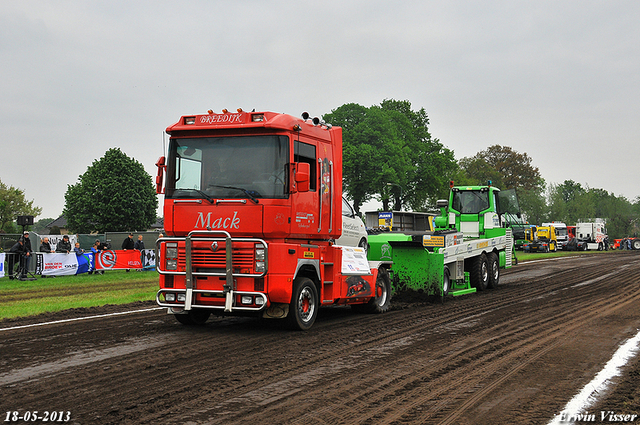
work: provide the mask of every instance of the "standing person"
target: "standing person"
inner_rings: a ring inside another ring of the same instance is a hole
[[[16,260],[20,261],[23,251],[23,242],[22,237],[13,245],[9,251],[8,262],[8,267],[9,279],[13,281],[14,277],[13,275],[14,273],[15,265],[17,262]]]
[[[144,254],[143,249],[144,251],[145,247],[143,240],[143,235],[139,234],[136,243],[135,241],[134,249],[139,250],[140,252],[140,261],[142,268],[137,270],[139,271],[143,271],[144,265]]]
[[[128,237],[123,241],[121,248],[123,250],[134,249],[135,244],[133,240],[133,233],[129,233]]]
[[[70,240],[68,235],[64,235],[62,240],[58,242],[56,249],[56,252],[61,253],[70,253],[72,249],[71,246]]]
[[[80,248],[80,243],[78,242],[75,243],[74,251],[77,256],[79,256],[83,254],[84,252],[84,250]]]
[[[39,252],[49,253],[53,253],[55,252],[51,247],[48,237],[44,237],[41,244],[39,248]]]
[[[134,245],[134,249],[139,250],[141,251],[145,249],[145,246],[143,240],[143,235],[139,234],[141,235],[138,235],[138,238]]]
[[[21,277],[24,278],[29,268],[29,263],[31,258],[32,252],[31,244],[28,231],[25,231],[22,238],[23,242],[23,259],[24,259]]]
[[[122,250],[127,250],[134,249],[133,233],[129,233],[128,237],[123,241],[122,246],[121,245]],[[130,271],[130,269],[126,269],[126,273]]]
[[[94,263],[94,270],[92,270],[87,273],[92,274],[95,272],[95,274],[104,274],[104,270],[97,270],[95,265],[97,264],[98,259],[98,255],[101,250],[100,248],[102,244],[101,243],[99,239],[96,239],[92,247],[91,248],[91,252],[93,253]]]

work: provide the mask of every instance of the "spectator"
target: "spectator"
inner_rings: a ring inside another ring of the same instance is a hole
[[[8,272],[10,280],[14,279],[14,273],[15,265],[17,262],[16,260],[20,261],[24,250],[23,241],[21,237],[12,247],[9,252],[8,259]]]
[[[124,250],[134,249],[133,233],[129,233],[128,237],[123,241],[122,246],[121,248]],[[126,269],[126,272],[129,272],[130,270],[131,269]]]
[[[44,237],[40,246],[39,249],[40,252],[49,253],[53,253],[55,252],[51,247],[48,237]]]
[[[56,249],[56,252],[61,253],[70,253],[71,249],[71,244],[69,240],[69,236],[68,235],[64,235],[62,240],[58,242]]]
[[[123,241],[122,246],[121,245],[122,250],[134,249],[133,233],[129,233],[128,237]]]
[[[32,252],[31,244],[28,231],[25,231],[22,238],[23,242],[23,256],[24,260],[21,277],[26,277],[26,274],[29,268],[29,263],[31,258]]]
[[[143,235],[138,235],[138,238],[134,245],[134,249],[139,250],[141,251],[145,249],[145,246],[143,240]]]
[[[96,239],[92,247],[91,248],[91,252],[93,253],[94,257],[94,265],[93,270],[88,271],[88,274],[93,274],[95,271],[95,274],[104,274],[104,270],[97,270],[95,266],[96,263],[97,265],[97,257],[99,253],[101,250],[100,248],[102,244],[101,244],[100,240]]]
[[[80,243],[78,242],[75,243],[74,251],[77,256],[79,256],[83,254],[84,252],[84,250],[80,248]]]

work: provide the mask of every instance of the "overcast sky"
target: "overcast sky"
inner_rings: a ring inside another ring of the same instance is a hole
[[[143,164],[148,173],[155,177],[155,162],[163,153],[163,131],[182,115],[239,108],[276,111],[298,116],[303,110],[319,117],[348,102],[371,106],[385,99],[410,100],[414,111],[424,107],[430,117],[430,132],[461,159],[497,143],[531,156],[547,183],[560,183],[570,179],[592,188],[601,188],[632,200],[640,195],[640,119],[640,3],[636,1],[369,1],[180,1],[0,1],[0,122],[2,131],[0,181],[21,189],[44,212],[36,219],[61,215],[67,185],[75,184],[90,164],[114,146]]]

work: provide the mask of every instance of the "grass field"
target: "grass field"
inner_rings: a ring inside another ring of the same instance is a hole
[[[137,272],[133,271],[128,273],[123,270],[109,271],[102,275],[91,275],[85,274],[69,276],[61,276],[53,278],[38,278],[32,281],[9,280],[7,277],[0,279],[0,319],[22,317],[48,312],[54,312],[73,308],[101,306],[108,304],[124,304],[139,301],[155,300],[155,295],[158,288],[158,273],[154,271]]]

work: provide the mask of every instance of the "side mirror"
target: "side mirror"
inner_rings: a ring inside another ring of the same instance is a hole
[[[165,156],[161,156],[156,163],[156,165],[158,169],[156,179],[156,193],[158,194],[162,194],[164,193],[163,182],[164,174],[166,169],[165,160]]]
[[[299,192],[308,192],[310,187],[310,164],[308,163],[301,162],[295,164],[295,176],[294,178],[296,190]]]

